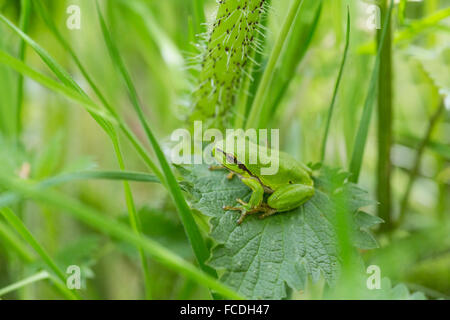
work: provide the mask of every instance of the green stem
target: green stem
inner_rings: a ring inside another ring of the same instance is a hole
[[[378,31],[377,36],[378,46],[382,47],[380,59],[380,70],[378,76],[378,146],[377,184],[377,194],[379,203],[378,210],[378,216],[382,218],[385,222],[382,226],[383,229],[389,229],[391,226],[391,160],[392,132],[392,105],[393,101],[392,80],[392,27],[391,18],[389,15],[383,44],[382,42],[383,31]],[[381,13],[384,20],[385,14],[389,10],[388,6],[389,0],[384,0],[381,6]]]
[[[49,273],[46,271],[42,271],[40,272],[35,274],[22,280],[12,284],[8,286],[1,289],[0,290],[0,297],[29,285],[42,280],[49,279]]]
[[[401,202],[400,214],[395,226],[401,225],[405,218],[409,200],[410,194],[416,178],[418,176],[422,159],[425,149],[430,141],[432,133],[436,126],[438,122],[439,118],[445,109],[444,102],[442,102],[437,109],[430,119],[425,134],[418,147],[414,163],[409,175],[409,181]]]
[[[34,259],[33,253],[16,235],[16,234],[11,231],[10,228],[1,221],[0,222],[0,238],[2,241],[2,243],[7,243],[8,246],[15,251],[22,260],[28,263],[32,262]]]
[[[163,172],[164,176],[161,180],[167,187],[174,201],[197,260],[202,270],[215,277],[217,276],[215,270],[206,265],[206,261],[209,257],[209,251],[194,219],[191,211],[183,195],[180,187],[170,167],[168,162],[163,153],[146,119],[139,101],[136,89],[127,70],[118,50],[113,41],[97,2],[97,11],[106,45],[111,57],[119,71],[127,87],[130,99],[140,122],[155,153]]]
[[[407,0],[400,0],[400,2],[398,6],[398,17],[399,23],[400,25],[404,25],[405,16],[406,6]]]
[[[43,4],[41,0],[34,0],[38,11],[44,21],[57,39],[70,55],[88,83],[104,106],[114,118],[125,135],[135,148],[146,164],[163,182],[163,176],[161,172],[148,155],[145,149],[128,126],[123,121],[117,112],[107,100],[93,80],[69,44],[58,30]]]
[[[127,180],[124,180],[123,183],[126,200],[127,210],[128,208],[130,224],[135,234],[140,237],[142,233],[140,220],[136,210],[131,189],[129,184]],[[140,245],[138,248],[143,272],[144,276],[145,288],[145,296],[147,300],[152,300],[152,289],[151,277],[149,271],[148,262],[142,247]],[[123,157],[117,137],[111,140],[113,140],[114,149],[118,160],[120,169],[125,172],[125,165]]]
[[[374,101],[376,94],[376,88],[380,67],[380,59],[385,37],[387,33],[387,27],[392,13],[394,2],[391,0],[388,12],[386,13],[382,30],[380,45],[376,56],[367,95],[365,101],[362,115],[356,136],[349,167],[349,171],[351,174],[350,181],[354,183],[358,182],[364,156],[367,139],[372,116]]]
[[[251,107],[249,116],[246,125],[246,129],[259,127],[261,116],[263,112],[264,101],[268,92],[274,72],[276,66],[279,61],[280,55],[290,31],[293,22],[298,12],[303,0],[294,0],[291,6],[287,17],[281,30],[271,54],[265,71],[263,75],[254,100]]]
[[[347,18],[347,22],[346,41],[345,46],[344,53],[340,67],[338,76],[336,81],[332,99],[329,109],[327,119],[325,131],[322,143],[321,152],[321,162],[324,163],[327,141],[328,135],[335,104],[337,96],[345,65],[346,62],[350,39],[350,29],[351,25],[349,8],[348,7]]]

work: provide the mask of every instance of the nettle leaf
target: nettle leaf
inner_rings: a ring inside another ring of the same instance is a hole
[[[191,196],[191,204],[193,208],[210,217],[212,238],[218,243],[213,249],[209,264],[223,272],[220,279],[245,296],[252,299],[281,299],[287,296],[287,285],[296,290],[304,289],[309,275],[316,282],[322,275],[331,286],[338,278],[340,268],[335,219],[338,211],[333,198],[346,194],[348,199],[347,208],[350,208],[354,223],[353,237],[355,245],[361,248],[372,248],[377,246],[375,239],[367,232],[367,228],[380,222],[357,209],[375,203],[368,198],[367,193],[355,185],[345,182],[348,175],[336,170],[322,169],[320,177],[316,178],[316,195],[303,206],[290,212],[280,213],[262,220],[254,216],[248,217],[241,225],[237,224],[240,212],[224,211],[223,206],[236,204],[236,198],[248,199],[252,191],[235,176],[231,181],[226,178],[226,170],[210,171],[206,165],[179,167],[184,180],[184,186]]]

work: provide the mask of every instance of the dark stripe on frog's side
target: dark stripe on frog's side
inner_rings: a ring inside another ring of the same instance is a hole
[[[231,154],[229,154],[225,152],[219,148],[216,148],[217,151],[221,152],[226,156],[227,160],[227,161],[232,162],[235,164],[237,164],[240,169],[246,172],[252,177],[258,180],[258,181],[263,187],[266,193],[270,193],[270,194],[274,192],[271,188],[263,184],[259,177],[256,176],[249,171],[247,167],[243,163],[239,162],[235,156]]]

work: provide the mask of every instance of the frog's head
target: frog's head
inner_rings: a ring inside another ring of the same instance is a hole
[[[228,169],[234,172],[243,176],[247,175],[248,171],[245,165],[239,161],[234,151],[235,150],[230,150],[226,149],[226,141],[218,141],[213,145],[212,153],[217,162],[222,165]]]

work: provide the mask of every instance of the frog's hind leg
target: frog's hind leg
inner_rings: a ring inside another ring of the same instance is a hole
[[[271,195],[267,200],[267,205],[271,208],[273,208],[280,212],[284,212],[292,210],[302,205],[312,198],[315,192],[313,187],[300,184],[290,184],[280,188]],[[265,216],[271,215],[269,213]]]
[[[273,215],[278,212],[278,210],[270,207],[271,206],[265,205],[264,204],[261,211],[264,212],[263,214],[258,216],[259,219],[263,219]]]

